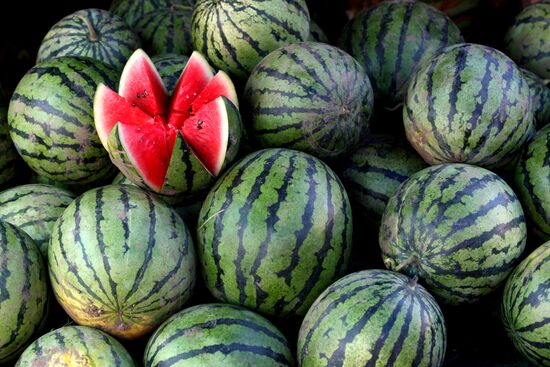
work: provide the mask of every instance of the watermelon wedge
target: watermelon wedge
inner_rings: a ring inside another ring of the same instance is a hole
[[[102,144],[109,153],[111,159],[124,175],[141,187],[166,195],[188,194],[205,189],[228,163],[233,161],[237,153],[242,131],[236,92],[231,80],[222,70],[215,75],[205,58],[197,52],[193,53],[182,73],[172,96],[170,97],[153,63],[144,51],[139,48],[129,59],[121,75],[118,93],[103,84],[98,85],[94,100],[94,114],[95,126]]]

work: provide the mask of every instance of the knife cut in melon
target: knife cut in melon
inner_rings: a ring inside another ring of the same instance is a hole
[[[182,162],[191,159],[198,160],[209,175],[216,176],[220,173],[226,161],[235,157],[226,157],[232,132],[240,133],[240,128],[231,128],[236,124],[241,124],[237,109],[238,103],[235,88],[230,78],[221,71],[215,75],[207,61],[197,52],[193,53],[182,73],[171,99],[154,65],[144,51],[138,49],[129,59],[121,75],[118,93],[103,84],[99,84],[94,100],[94,117],[96,129],[101,142],[109,153],[114,164],[118,166],[122,172],[127,172],[130,165],[139,177],[128,177],[138,184],[143,184],[149,189],[159,193],[174,194],[174,190],[164,190],[167,172],[182,172],[182,180],[189,180],[188,163]],[[178,136],[183,137],[184,145],[194,157],[182,159],[181,168],[170,166],[179,163],[172,158]]]

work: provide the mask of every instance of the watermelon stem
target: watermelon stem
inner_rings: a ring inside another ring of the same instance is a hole
[[[409,287],[412,289],[416,288],[418,281],[418,276],[416,275],[410,280],[409,285]]]
[[[93,25],[90,20],[86,17],[82,15],[77,16],[84,21],[89,33],[88,39],[92,42],[97,42],[99,39],[97,33],[93,27]]]
[[[198,230],[199,230],[206,225],[209,221],[213,220],[213,219],[224,211],[224,209],[222,209],[216,212],[204,221],[197,229]]]
[[[410,265],[414,264],[418,264],[419,260],[417,256],[416,255],[412,255],[404,261],[397,265],[397,266],[395,269],[395,271],[399,272],[404,268]]]

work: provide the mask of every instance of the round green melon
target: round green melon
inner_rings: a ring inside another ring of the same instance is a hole
[[[110,11],[118,15],[126,20],[127,24],[134,28],[141,18],[147,14],[163,8],[169,8],[174,5],[193,6],[195,0],[114,0],[109,8]]]
[[[195,49],[203,54],[215,68],[223,70],[232,76],[242,79],[246,79],[254,67],[266,56],[272,51],[287,44],[308,40],[310,35],[310,18],[307,5],[305,0],[268,0],[264,1],[248,0],[237,2],[230,0],[196,0],[192,21],[192,39]]]
[[[550,241],[538,248],[522,261],[510,276],[505,287],[501,306],[503,323],[508,334],[519,352],[537,366],[550,366]]]
[[[151,57],[151,58],[158,72],[161,77],[165,87],[169,94],[172,94],[183,71],[189,59],[186,55],[170,54],[161,54]]]
[[[473,302],[497,288],[506,278],[517,263],[525,247],[527,231],[522,207],[514,192],[499,176],[483,168],[462,164],[444,164],[427,168],[411,176],[389,201],[383,214],[379,237],[384,263],[390,270],[400,271],[412,277],[417,276],[424,282],[429,290],[447,303],[456,304]]]
[[[163,366],[183,367],[188,366],[212,366],[235,367],[249,366],[268,367],[294,367],[294,358],[288,342],[281,332],[267,320],[261,316],[241,307],[225,304],[205,304],[186,309],[173,316],[168,320],[152,335],[145,349],[144,367]]]
[[[248,155],[232,167],[217,181],[204,202],[199,217],[197,236],[199,257],[206,286],[215,298],[223,302],[243,305],[266,314],[287,317],[304,314],[315,299],[324,289],[345,272],[352,243],[352,220],[350,206],[346,192],[336,174],[321,161],[305,153],[292,150],[275,148],[258,151]]]
[[[534,132],[533,114],[531,104],[529,85],[514,62],[496,49],[476,44],[461,44],[448,47],[418,69],[410,84],[403,111],[403,117],[407,138],[420,155],[430,164],[451,163],[467,163],[493,169],[505,166],[511,161]]]
[[[425,61],[430,59],[442,48],[462,41],[462,37],[458,28],[444,13],[429,5],[419,1],[407,0],[389,0],[364,10],[355,16],[346,26],[342,32],[340,45],[363,65],[372,83],[377,101],[388,107],[394,107],[402,102],[406,95],[410,79],[416,68]]]
[[[505,37],[505,46],[507,54],[519,65],[535,73],[540,77],[544,79],[550,78],[550,34],[547,30],[550,25],[550,3],[537,3],[529,6],[525,8],[516,16],[515,21],[508,31]]]
[[[8,189],[0,193],[0,220],[13,224],[27,233],[34,241],[39,248],[43,256],[47,258],[49,240],[54,223],[63,212],[68,205],[73,201],[75,195],[69,191],[49,185],[39,184],[27,184]]]
[[[530,88],[531,96],[531,105],[532,105],[535,122],[537,127],[540,128],[550,122],[550,90],[545,81],[532,72],[526,69],[521,69],[522,73]]]
[[[25,162],[38,174],[61,183],[73,185],[91,184],[111,176],[115,169],[110,160],[107,152],[102,146],[94,126],[93,109],[93,101],[97,85],[101,82],[113,87],[118,78],[117,73],[105,64],[89,59],[69,57],[63,57],[46,61],[35,66],[27,72],[15,89],[8,111],[8,123],[13,143]]]
[[[98,330],[89,327],[77,326],[65,326],[45,334],[28,347],[17,362],[16,367],[32,367],[36,366],[49,367],[59,367],[63,366],[80,367],[96,366],[107,367],[135,367],[134,361],[131,356],[121,344],[114,338]]]
[[[49,298],[48,292],[46,268],[38,247],[30,237],[20,229],[8,223],[0,221],[0,326],[0,366],[16,358],[31,340],[40,330],[46,318]]]
[[[70,204],[55,224],[49,248],[49,266],[51,282],[56,298],[65,310],[78,324],[95,327],[120,338],[133,339],[150,332],[174,313],[180,310],[189,298],[195,282],[195,253],[190,233],[185,224],[174,210],[154,195],[128,185],[111,185],[86,192]]]
[[[117,70],[121,70],[133,51],[141,47],[140,39],[122,18],[106,10],[92,8],[80,10],[65,17],[58,22],[48,31],[39,48],[37,58],[37,63],[54,58],[65,56],[80,57],[88,57],[104,63]]]
[[[0,156],[0,187],[2,187],[8,183],[11,179],[15,177],[17,170],[16,168],[19,160],[19,156],[14,146],[9,133],[9,129],[7,121],[7,109],[3,99],[0,101],[0,152],[3,152]]]
[[[271,53],[255,67],[245,87],[244,96],[245,105],[248,110],[249,133],[259,146],[266,148],[273,147],[283,147],[303,151],[323,159],[335,159],[347,155],[357,148],[366,134],[373,107],[373,93],[369,79],[362,66],[349,55],[337,48],[323,43],[304,42],[285,46]]]
[[[434,298],[414,279],[410,279],[403,275],[385,270],[366,270],[351,274],[335,282],[320,295],[306,315],[299,332],[297,353],[300,367],[371,366],[412,366],[425,367],[442,366],[446,348],[446,330],[443,315]]]

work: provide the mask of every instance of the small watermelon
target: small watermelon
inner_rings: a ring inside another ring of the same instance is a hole
[[[179,5],[192,7],[194,4],[194,0],[114,0],[109,8],[110,11],[118,15],[126,20],[127,24],[134,28],[136,25],[145,15],[163,8],[168,8]]]
[[[11,179],[15,177],[17,171],[16,167],[18,163],[19,156],[14,146],[9,133],[9,129],[7,121],[7,107],[3,98],[0,98],[0,151],[2,153],[0,157],[0,187],[5,186]]]
[[[310,24],[310,36],[308,40],[310,41],[326,43],[328,44],[329,40],[325,33],[322,29],[317,23],[312,20]]]
[[[114,338],[96,329],[80,326],[66,326],[47,333],[38,339],[26,349],[17,362],[16,367],[59,367],[63,366],[78,367],[96,366],[101,367],[135,367],[133,359],[123,346]]]
[[[516,347],[525,357],[538,366],[550,366],[550,242],[546,242],[522,261],[510,276],[505,287],[501,306],[503,322],[507,332]]]
[[[367,270],[351,274],[335,282],[320,295],[307,313],[300,329],[298,341],[298,358],[300,367],[373,366],[404,366],[435,367],[443,365],[446,347],[446,330],[443,315],[434,298],[414,279],[410,279],[403,275],[385,270]]]
[[[95,125],[101,142],[109,154],[112,161],[125,176],[142,188],[166,195],[188,194],[205,189],[213,183],[214,177],[235,158],[239,147],[241,134],[241,121],[237,106],[237,96],[233,83],[222,70],[214,76],[212,70],[200,53],[194,52],[183,71],[171,98],[150,58],[140,48],[128,61],[121,76],[118,94],[103,84],[98,87],[94,102]]]
[[[190,57],[171,53],[173,54],[164,54],[156,55],[151,58],[160,76],[169,95],[172,95],[174,90],[181,75],[182,71],[185,67]]]
[[[521,69],[522,73],[530,88],[531,96],[531,104],[533,111],[535,122],[538,129],[550,122],[550,90],[545,81],[532,72],[526,69]]]
[[[206,366],[241,367],[247,366],[262,367],[294,367],[294,359],[289,344],[281,332],[266,319],[246,309],[236,306],[224,304],[205,304],[186,309],[173,316],[168,320],[152,335],[145,349],[144,362],[144,367],[177,366]]]
[[[64,56],[83,57],[89,57],[104,63],[118,70],[122,69],[127,60],[134,51],[141,46],[140,39],[122,18],[110,12],[100,9],[84,9],[75,12],[63,18],[50,29],[43,40],[38,51],[37,63],[53,58]]]

